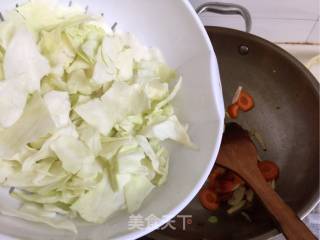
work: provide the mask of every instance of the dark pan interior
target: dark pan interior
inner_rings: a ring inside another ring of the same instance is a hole
[[[225,103],[229,104],[236,88],[240,85],[247,89],[254,96],[256,107],[253,111],[241,116],[240,123],[248,129],[254,129],[262,136],[268,151],[260,151],[261,158],[275,160],[281,168],[281,176],[278,182],[278,191],[284,200],[301,215],[305,214],[306,208],[314,198],[318,197],[319,189],[319,84],[305,67],[284,51],[276,46],[255,36],[238,31],[220,28],[210,27],[208,31],[218,58]],[[240,50],[241,46],[248,47],[249,51],[246,55]]]
[[[277,190],[281,196],[300,216],[304,216],[318,200],[319,194],[319,84],[306,68],[290,55],[275,45],[253,35],[230,29],[215,27],[206,27],[217,56],[221,76],[225,105],[229,104],[236,89],[240,85],[249,91],[255,100],[256,106],[254,110],[240,116],[239,121],[246,129],[258,131],[266,145],[266,151],[258,146],[259,152],[262,159],[275,161],[280,167],[281,171],[277,186]],[[187,225],[186,230],[182,231],[182,229],[159,231],[150,235],[155,239],[204,239],[227,240],[235,239],[239,240],[255,238],[260,239],[266,239],[270,236],[277,234],[272,221],[258,201],[247,211],[253,222],[251,223],[239,214],[228,216],[222,211],[215,213],[210,213],[202,208],[196,198],[180,214],[192,215],[192,224]],[[218,216],[219,222],[213,225],[207,221],[208,217],[213,214]],[[182,222],[177,219],[177,223]]]

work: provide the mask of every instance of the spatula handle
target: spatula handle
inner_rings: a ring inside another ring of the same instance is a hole
[[[280,197],[271,187],[265,180],[258,169],[255,171],[251,171],[243,176],[259,197],[269,212],[273,216],[280,226],[281,230],[288,240],[312,240],[317,239],[313,234],[307,227],[296,215],[293,211]]]

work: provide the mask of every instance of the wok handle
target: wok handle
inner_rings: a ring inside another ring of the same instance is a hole
[[[231,3],[214,2],[210,3],[210,2],[199,6],[196,10],[196,11],[199,15],[204,12],[210,12],[225,15],[238,15],[242,16],[245,22],[246,30],[246,32],[251,32],[252,22],[251,16],[248,10],[244,7],[240,5]]]

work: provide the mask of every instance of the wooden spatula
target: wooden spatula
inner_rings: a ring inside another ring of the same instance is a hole
[[[218,164],[235,172],[247,182],[262,201],[269,212],[274,218],[279,225],[280,229],[288,240],[304,240],[317,239],[301,220],[296,215],[293,211],[268,184],[265,180],[257,166],[257,153],[256,148],[249,136],[248,132],[244,130],[241,126],[235,123],[229,123],[226,127],[217,161]]]

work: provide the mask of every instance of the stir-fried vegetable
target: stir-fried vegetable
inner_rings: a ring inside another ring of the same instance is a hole
[[[258,162],[258,166],[266,181],[271,181],[277,179],[279,176],[279,168],[274,162],[270,161],[260,161],[262,162]]]
[[[232,104],[228,106],[227,110],[227,114],[230,118],[235,119],[238,117],[239,113],[240,110],[244,112],[247,112],[253,109],[254,107],[255,106],[253,97],[240,86],[236,91],[233,98],[232,103]]]
[[[218,218],[215,216],[211,216],[208,218],[208,222],[212,224],[218,223]]]
[[[227,213],[230,214],[237,212],[247,206],[250,206],[250,204],[253,200],[254,194],[251,188],[245,184],[245,182],[237,175],[231,171],[223,168],[219,166],[215,166],[212,170],[207,180],[207,183],[199,193],[199,200],[203,207],[211,211],[219,209],[223,204],[227,204],[228,208]],[[257,163],[262,174],[273,189],[275,188],[275,181],[279,175],[279,169],[277,165],[273,162],[269,161],[260,161]]]
[[[124,209],[133,212],[140,208],[144,200],[156,186],[160,186],[167,180],[169,155],[161,142],[169,139],[193,147],[185,126],[178,120],[171,103],[181,87],[182,80],[176,77],[176,73],[166,64],[159,50],[143,46],[132,34],[114,30],[104,25],[102,17],[88,16],[83,9],[59,7],[52,0],[33,0],[4,14],[4,20],[0,25],[0,185],[11,188],[9,195],[21,201],[20,209],[0,206],[0,213],[32,221],[45,223],[51,226],[76,232],[76,227],[70,219],[79,216],[88,222],[101,223],[118,211]],[[170,90],[175,80],[178,80],[175,86]]]
[[[218,209],[222,206],[228,206],[227,213],[232,214],[246,207],[250,207],[252,202],[254,198],[254,194],[251,188],[236,174],[230,170],[224,168],[219,166],[214,166],[210,174],[204,187],[199,193],[199,200],[203,207],[209,210],[213,211]],[[273,189],[275,189],[275,182],[279,176],[279,168],[274,162],[270,161],[262,161],[258,155],[257,166],[260,170],[263,176]],[[244,213],[246,220],[251,218]],[[242,88],[237,92],[241,95]]]
[[[200,201],[204,208],[208,209],[209,210],[215,210],[219,208],[219,202],[217,194],[215,192],[208,188],[204,188],[200,191],[199,196]]]
[[[254,108],[254,102],[253,97],[246,92],[247,91],[242,90],[240,93],[239,98],[237,102],[237,105],[238,103],[240,109],[245,112],[249,111]]]
[[[231,104],[229,107],[228,105],[227,112],[230,118],[235,119],[237,118],[239,114],[239,110],[240,108],[238,104],[236,103]]]

